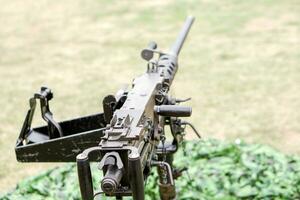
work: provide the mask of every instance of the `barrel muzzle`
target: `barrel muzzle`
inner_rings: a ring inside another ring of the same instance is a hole
[[[115,193],[119,185],[124,173],[124,166],[121,159],[119,154],[116,152],[109,152],[111,153],[106,153],[102,159],[99,164],[99,169],[104,169],[105,173],[104,177],[101,182],[101,187],[102,191],[106,194],[111,195]]]

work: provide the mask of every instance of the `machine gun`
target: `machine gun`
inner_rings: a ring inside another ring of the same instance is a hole
[[[173,99],[168,93],[178,68],[177,59],[183,44],[194,20],[194,17],[188,17],[178,37],[168,53],[157,50],[157,43],[151,42],[141,53],[142,58],[147,61],[147,72],[133,80],[132,89],[121,90],[115,95],[108,95],[103,100],[103,113],[96,114],[60,122],[55,121],[49,107],[49,102],[54,96],[49,88],[44,87],[29,100],[30,106],[16,144],[15,150],[18,162],[76,162],[81,193],[83,200],[90,200],[99,195],[113,196],[120,200],[124,196],[132,196],[134,200],[144,200],[144,185],[153,167],[157,167],[159,178],[159,186],[160,196],[162,200],[176,199],[176,195],[174,179],[181,175],[182,171],[186,169],[174,169],[173,164],[173,155],[183,141],[185,125],[189,125],[200,138],[198,133],[190,123],[184,121],[179,117],[190,117],[192,109],[186,106],[177,105],[190,99]],[[100,191],[94,193],[90,165],[91,161],[99,163],[98,168],[104,172]],[[47,122],[46,126],[31,128],[31,124],[35,109],[37,99],[40,103],[42,118]],[[166,126],[170,126],[170,135],[165,130]]]

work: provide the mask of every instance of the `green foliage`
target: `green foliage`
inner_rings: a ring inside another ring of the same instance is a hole
[[[187,142],[184,149],[177,153],[175,158],[177,167],[189,167],[189,171],[176,181],[177,192],[180,199],[186,200],[201,199],[222,199],[226,200],[245,199],[300,199],[300,158],[295,156],[287,156],[269,147],[255,144],[233,143],[220,142],[215,140],[203,140],[199,142]],[[35,200],[44,199],[50,200],[55,199],[80,199],[80,194],[77,180],[76,167],[74,164],[68,164],[63,167],[53,169],[34,177],[21,181],[17,186],[15,190],[5,195],[0,199],[4,200],[29,199]],[[155,173],[147,179],[146,195],[146,199],[158,199],[157,177]],[[97,173],[96,165],[93,165],[94,185],[99,187],[98,183],[101,177],[101,173]]]

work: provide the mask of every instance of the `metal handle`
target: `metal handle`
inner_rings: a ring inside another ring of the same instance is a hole
[[[93,185],[91,171],[88,156],[83,153],[81,154],[79,154],[76,159],[77,161],[77,166],[78,176],[81,194],[82,199],[85,200],[93,200],[94,198]]]
[[[144,190],[144,179],[142,166],[140,154],[131,152],[128,157],[128,166],[129,172],[130,182],[132,193],[133,200],[143,200],[145,199]]]
[[[192,112],[192,108],[187,106],[169,105],[163,105],[159,106],[155,106],[154,108],[154,111],[159,115],[169,117],[187,117],[191,116]]]

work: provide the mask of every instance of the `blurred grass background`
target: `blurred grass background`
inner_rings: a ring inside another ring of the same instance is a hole
[[[300,153],[300,8],[300,2],[296,0],[255,0],[251,1],[235,0],[223,1],[219,0],[159,1],[98,1],[94,0],[53,2],[49,0],[7,1],[0,0],[1,4],[0,11],[0,76],[1,83],[0,114],[0,193],[12,188],[18,180],[36,173],[54,164],[22,164],[15,162],[14,145],[22,125],[28,106],[28,99],[44,84],[54,91],[54,98],[51,102],[51,108],[55,118],[61,120],[98,112],[102,110],[100,102],[106,94],[113,94],[125,84],[130,83],[132,79],[145,71],[146,63],[140,57],[140,50],[153,40],[158,42],[159,48],[167,50],[177,35],[186,16],[190,14],[195,16],[196,20],[180,56],[180,67],[171,92],[178,97],[192,97],[193,115],[191,120],[202,133],[203,137],[231,140],[238,138],[251,142],[267,144],[287,153]]]

